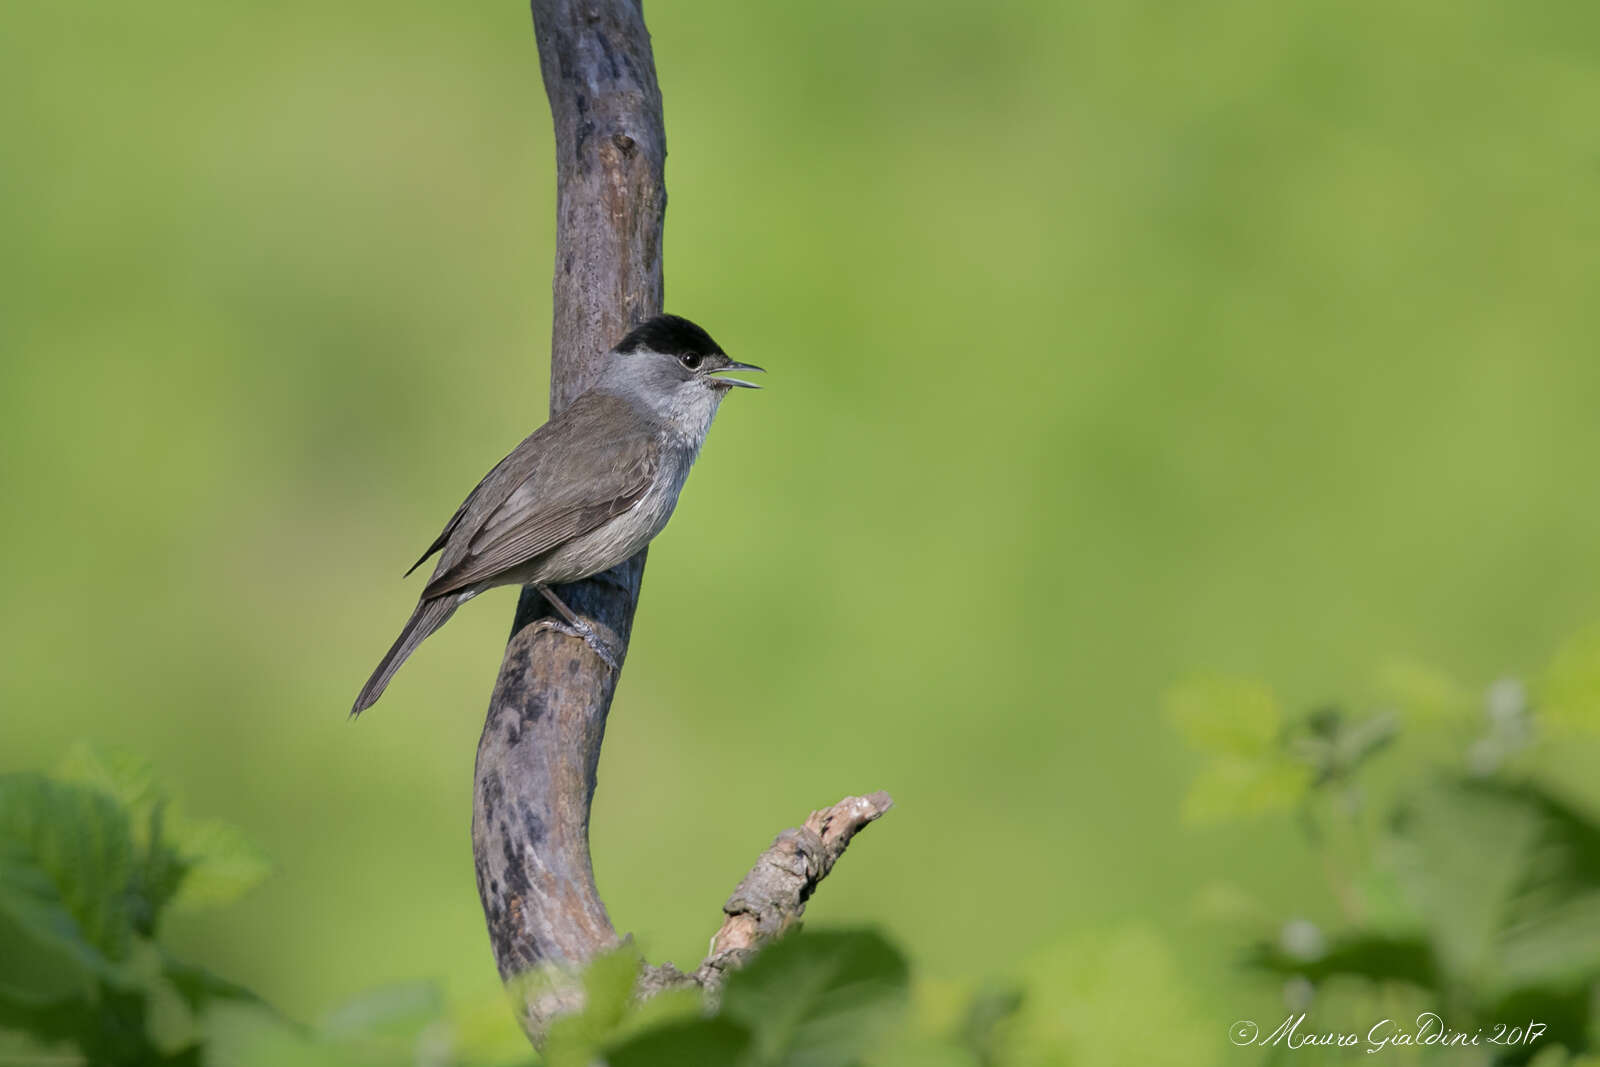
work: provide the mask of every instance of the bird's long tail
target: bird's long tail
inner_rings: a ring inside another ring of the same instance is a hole
[[[398,669],[423,641],[450,618],[461,602],[458,596],[453,594],[421,601],[396,640],[360,693],[351,711],[352,719],[377,701]]]

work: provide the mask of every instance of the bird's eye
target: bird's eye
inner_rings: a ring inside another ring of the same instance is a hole
[[[686,353],[680,356],[680,361],[683,366],[691,371],[696,370],[702,365],[702,356],[697,353]]]

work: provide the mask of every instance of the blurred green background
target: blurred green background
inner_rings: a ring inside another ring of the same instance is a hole
[[[1532,670],[1599,611],[1599,454],[1600,10],[1591,2],[1078,2],[754,4],[720,1],[649,6],[668,127],[667,308],[702,321],[733,355],[769,367],[768,389],[726,406],[674,522],[653,548],[627,672],[610,723],[593,826],[597,874],[614,919],[658,960],[697,961],[726,894],[773,833],[845,793],[887,787],[899,802],[816,898],[812,921],[880,923],[933,983],[1015,973],[1040,951],[1107,929],[1148,930],[1216,1035],[1237,1015],[1230,941],[1196,917],[1197,897],[1218,880],[1251,884],[1285,909],[1330,910],[1322,880],[1281,823],[1213,828],[1183,821],[1179,805],[1200,761],[1162,718],[1162,691],[1195,669],[1272,678],[1290,705],[1367,696],[1382,663],[1416,657],[1475,681]],[[277,861],[277,874],[242,906],[174,926],[182,950],[303,1017],[388,980],[438,976],[453,998],[490,997],[497,986],[471,873],[471,759],[516,595],[486,595],[429,642],[359,725],[344,712],[415,601],[401,574],[480,475],[545,416],[554,194],[549,122],[527,10],[516,4],[156,4],[18,8],[0,44],[6,162],[0,199],[0,417],[7,519],[0,531],[0,771],[49,765],[80,737],[145,753],[191,807],[241,824]],[[1594,800],[1592,741],[1548,754],[1548,772]]]

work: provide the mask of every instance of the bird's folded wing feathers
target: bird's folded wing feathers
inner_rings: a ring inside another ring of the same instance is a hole
[[[456,529],[474,507],[481,513],[487,507],[497,505],[517,485],[516,474],[520,459],[530,451],[530,444],[545,428],[527,438],[483,477],[452,516],[438,536],[404,575],[408,577],[431,556],[445,547]],[[502,474],[510,468],[511,477]],[[525,470],[526,462],[519,465]]]
[[[521,444],[475,491],[445,534],[442,557],[423,595],[426,599],[459,591],[526,562],[596,528],[637,504],[651,486],[660,456],[659,444],[651,434],[636,431],[618,439],[617,426],[639,426],[637,419],[618,419],[612,407],[628,403],[618,398],[587,394]]]
[[[447,523],[443,530],[418,559],[405,573],[404,577],[408,577],[433,555],[444,547],[466,512],[465,502]]]

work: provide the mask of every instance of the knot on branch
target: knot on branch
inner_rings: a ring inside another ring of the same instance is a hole
[[[784,830],[754,864],[724,905],[725,921],[712,941],[710,953],[695,976],[697,981],[711,989],[718,985],[726,971],[736,968],[760,945],[780,936],[799,920],[817,884],[830,872],[856,833],[886,813],[893,805],[888,793],[880,791],[868,795],[847,797],[831,807],[814,811],[801,827]]]

